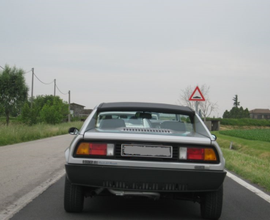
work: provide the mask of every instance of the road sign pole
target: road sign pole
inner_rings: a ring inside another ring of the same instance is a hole
[[[196,113],[199,114],[198,105],[199,107],[199,102],[197,100],[195,104],[196,108]]]
[[[33,97],[34,83],[34,68],[32,68],[32,81],[31,94],[31,108],[32,110],[33,101]]]
[[[68,92],[69,96],[68,101],[69,99],[69,104],[68,102],[69,106],[69,111],[68,118],[68,122],[70,122],[70,89]]]

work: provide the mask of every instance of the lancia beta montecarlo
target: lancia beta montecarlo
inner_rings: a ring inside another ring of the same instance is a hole
[[[202,217],[206,219],[218,219],[222,213],[223,190],[223,184],[226,173],[224,169],[225,161],[215,136],[211,134],[200,118],[191,108],[175,105],[152,103],[119,102],[115,103],[103,103],[97,106],[85,121],[81,129],[70,128],[69,133],[76,136],[65,153],[66,162],[65,166],[66,170],[64,201],[64,207],[67,212],[81,212],[83,208],[84,198],[100,195],[133,196],[149,197],[155,199],[168,197],[195,201],[200,203]]]

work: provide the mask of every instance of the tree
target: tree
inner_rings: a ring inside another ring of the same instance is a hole
[[[244,111],[243,107],[233,107],[230,111],[226,110],[223,115],[223,118],[250,118],[250,114],[248,109],[246,108]]]
[[[67,103],[63,103],[61,99],[58,97],[54,97],[52,102],[49,101],[45,104],[40,112],[41,121],[50,124],[55,124],[63,122],[63,120],[67,117],[68,113],[68,105]]]
[[[218,106],[217,103],[211,102],[209,96],[210,86],[208,86],[205,84],[199,87],[205,99],[205,101],[202,101],[198,102],[198,107],[200,110],[201,114],[204,119],[204,121],[206,121],[206,117],[209,117],[213,111],[217,110]],[[194,88],[190,86],[189,86],[185,88],[180,95],[180,98],[178,99],[178,103],[181,105],[187,106],[195,110],[196,108],[196,102],[194,101],[189,101],[190,95],[191,97],[193,90],[194,92]]]
[[[23,122],[29,125],[32,125],[38,123],[43,123],[56,124],[61,122],[67,119],[68,113],[68,104],[64,102],[58,96],[47,95],[45,96],[37,96],[37,97],[33,99],[33,104],[31,109],[30,106],[30,102],[25,103],[24,108],[23,106],[21,117]]]
[[[234,107],[238,108],[239,105],[240,107],[240,102],[238,102],[238,95],[234,95],[236,96],[233,98],[234,103],[233,104]]]
[[[227,110],[226,110],[223,115],[223,118],[230,118],[230,112]]]
[[[230,111],[226,110],[223,115],[223,118],[250,118],[250,114],[248,109],[246,108],[244,111],[243,107],[238,107],[240,106],[240,102],[238,100],[238,95],[234,95],[236,96],[233,99],[234,103],[233,101],[233,106],[231,110]]]
[[[6,124],[9,125],[9,123],[10,115],[15,112],[17,115],[25,101],[27,101],[28,92],[28,88],[26,84],[24,76],[24,71],[21,69],[17,69],[16,67],[10,68],[7,64],[4,69],[0,73],[0,109],[2,109],[6,118]]]

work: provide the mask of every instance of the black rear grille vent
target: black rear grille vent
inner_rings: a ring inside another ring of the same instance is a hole
[[[133,183],[114,181],[104,181],[103,183],[103,187],[107,188],[125,190],[139,190],[144,191],[142,190],[153,191],[186,191],[188,188],[186,184],[165,183],[164,184],[160,183]]]
[[[123,128],[123,130],[121,131],[127,132],[131,132],[146,133],[154,133],[169,134],[173,132],[169,129],[165,129],[153,128]]]

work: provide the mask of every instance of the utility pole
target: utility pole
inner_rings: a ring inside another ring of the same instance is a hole
[[[56,79],[54,79],[54,97],[56,94]]]
[[[70,90],[68,91],[69,99],[68,97],[69,103],[69,109],[68,118],[68,122],[70,122],[70,97],[71,99],[70,94]]]
[[[31,108],[32,110],[33,98],[33,94],[34,80],[34,68],[32,68],[32,81],[31,94]]]

